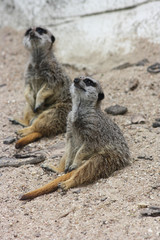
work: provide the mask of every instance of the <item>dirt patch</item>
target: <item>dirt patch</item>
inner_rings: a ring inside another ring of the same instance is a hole
[[[90,185],[69,190],[65,195],[57,192],[39,197],[31,201],[23,202],[19,200],[19,195],[43,185],[56,177],[56,174],[47,172],[41,169],[40,164],[22,166],[18,168],[10,167],[0,168],[0,213],[1,217],[0,226],[0,237],[2,240],[25,239],[33,240],[38,239],[46,240],[73,239],[100,239],[125,240],[123,239],[135,240],[150,239],[155,240],[159,239],[160,233],[160,217],[141,217],[141,207],[152,206],[159,206],[160,192],[159,193],[160,177],[160,149],[159,145],[160,141],[160,128],[153,128],[152,124],[156,118],[160,118],[160,74],[151,74],[147,72],[147,67],[159,60],[160,47],[149,43],[142,39],[138,43],[134,53],[124,56],[114,56],[97,66],[96,70],[87,70],[78,71],[68,66],[66,69],[72,78],[80,75],[89,74],[93,74],[93,77],[101,81],[105,94],[105,99],[103,102],[103,109],[112,105],[118,104],[128,108],[128,112],[124,115],[112,117],[118,124],[124,133],[129,145],[133,161],[132,165],[122,170],[115,173],[108,179],[102,179]],[[22,151],[14,149],[14,143],[7,145],[3,144],[3,140],[9,136],[16,136],[14,132],[22,127],[13,125],[8,121],[8,117],[21,116],[25,104],[23,91],[24,87],[23,75],[27,59],[27,54],[23,47],[22,42],[23,32],[17,32],[8,28],[0,29],[0,103],[1,123],[0,127],[1,131],[0,138],[0,157],[11,157],[16,154],[41,153],[46,155],[46,162],[57,164],[64,151],[65,139],[64,134],[50,139],[46,138],[26,146]],[[149,61],[145,66],[133,66],[119,70],[110,70],[121,64],[128,62],[132,64],[145,58]],[[136,114],[142,114],[145,119],[144,124],[131,124],[131,117]],[[130,80],[138,79],[138,86],[133,91],[129,90],[129,86]]]

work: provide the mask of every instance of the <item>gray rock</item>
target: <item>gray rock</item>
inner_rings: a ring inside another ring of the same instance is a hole
[[[104,110],[106,112],[109,114],[114,115],[123,115],[129,110],[127,108],[116,104],[117,105],[111,106],[109,107]]]
[[[134,124],[144,124],[145,122],[145,116],[142,114],[136,114],[132,116],[131,119],[131,123]]]
[[[152,206],[154,207],[149,207],[142,211],[141,214],[142,216],[146,216],[155,217],[160,216],[160,207],[156,207]]]
[[[139,80],[137,79],[131,79],[129,82],[129,90],[133,91],[134,90],[138,87],[139,83]]]
[[[148,63],[149,63],[148,59],[144,58],[146,59],[143,59],[139,61],[134,65],[136,66],[144,66]]]
[[[154,120],[160,122],[160,118],[157,118]]]
[[[42,154],[39,154],[35,155],[27,155],[27,157],[22,156],[21,158],[17,159],[14,157],[6,157],[4,156],[0,157],[0,168],[3,167],[19,167],[23,165],[32,164],[36,164],[41,162],[45,160],[46,156]]]
[[[148,156],[147,157],[144,153],[144,155],[140,155],[136,158],[141,159],[148,160],[152,161],[153,160],[153,156],[152,155]]]
[[[154,128],[160,127],[160,122],[158,121],[157,121],[153,123],[152,126]]]
[[[8,136],[8,137],[4,139],[3,143],[6,144],[10,144],[14,142],[15,142],[16,138],[12,136]]]

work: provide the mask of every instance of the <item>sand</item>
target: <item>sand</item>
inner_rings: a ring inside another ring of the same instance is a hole
[[[22,166],[17,168],[13,167],[6,167],[0,168],[0,240],[33,240],[38,239],[43,240],[94,239],[117,240],[140,240],[147,239],[158,240],[160,236],[160,217],[141,217],[142,207],[153,206],[160,206],[160,149],[159,145],[160,141],[160,128],[153,128],[152,124],[156,118],[160,118],[160,74],[152,74],[147,72],[147,67],[155,62],[159,61],[160,46],[149,43],[145,39],[140,39],[134,52],[127,55],[116,56],[112,56],[92,70],[87,65],[85,70],[77,70],[67,65],[66,70],[72,78],[86,74],[93,74],[93,77],[101,81],[105,94],[105,98],[102,105],[103,109],[112,105],[118,104],[128,108],[128,112],[122,116],[111,116],[120,127],[124,133],[131,151],[132,161],[132,165],[115,173],[107,179],[102,179],[92,184],[71,189],[63,195],[60,191],[39,197],[31,201],[20,201],[19,196],[24,193],[41,186],[55,178],[58,175],[43,170],[39,164]],[[10,28],[0,29],[0,111],[1,115],[0,134],[0,162],[2,157],[7,157],[12,158],[14,154],[42,153],[46,155],[45,163],[57,164],[64,151],[65,141],[65,136],[64,134],[51,138],[44,138],[37,142],[27,146],[22,150],[16,150],[13,143],[9,145],[3,144],[4,139],[9,136],[16,137],[15,131],[22,128],[20,126],[12,125],[8,120],[9,117],[21,117],[25,106],[24,91],[24,83],[23,74],[27,62],[28,56],[22,44],[22,40],[23,32],[17,32]],[[135,63],[145,58],[150,61],[143,66],[133,66],[119,70],[110,70],[113,68],[126,62]],[[144,124],[131,124],[131,118],[137,114],[142,114],[144,120]],[[135,82],[138,78],[139,85],[133,91],[129,90],[129,84],[131,80]]]

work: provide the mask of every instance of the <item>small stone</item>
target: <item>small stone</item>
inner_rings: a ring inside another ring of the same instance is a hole
[[[75,189],[77,190],[73,190],[72,193],[79,194],[81,191],[81,189]]]
[[[155,206],[151,207],[153,206],[149,207],[142,211],[141,214],[142,216],[146,216],[155,217],[160,216],[160,208],[158,207],[153,207]]]
[[[104,197],[100,200],[103,201],[107,200],[108,197]]]
[[[0,84],[0,88],[6,86],[8,84]]]
[[[109,107],[104,110],[106,112],[109,114],[114,115],[121,115],[125,114],[128,110],[127,108],[116,104],[117,105],[111,106]]]
[[[41,234],[40,233],[36,233],[35,236],[36,238],[37,236],[37,238],[41,236]]]
[[[128,62],[125,63],[113,68],[112,70],[120,70],[130,67],[131,67],[135,65]]]
[[[133,91],[134,90],[138,87],[139,83],[139,80],[137,79],[131,79],[129,82],[129,90]]]
[[[147,157],[144,153],[144,155],[140,155],[136,158],[141,159],[148,160],[152,161],[153,160],[153,156],[152,155],[148,156]]]
[[[148,204],[141,202],[143,203],[139,203],[138,206],[139,209],[143,208],[147,208],[148,206]]]
[[[148,63],[149,63],[148,59],[144,58],[146,59],[143,59],[139,61],[134,65],[138,66],[144,66]]]
[[[11,136],[8,136],[8,137],[4,139],[3,143],[6,144],[10,144],[14,142],[15,142],[16,138]]]
[[[144,124],[145,122],[145,118],[143,114],[135,114],[137,115],[133,115],[131,118],[131,123],[134,124]]]
[[[160,122],[160,118],[156,118],[155,121]]]
[[[157,121],[153,123],[152,126],[154,128],[160,127],[160,122]]]
[[[160,189],[160,184],[156,184],[151,187],[154,189]]]

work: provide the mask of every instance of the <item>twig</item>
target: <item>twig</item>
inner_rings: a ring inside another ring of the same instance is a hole
[[[10,158],[4,157],[0,159],[0,168],[3,167],[19,167],[23,165],[32,164],[37,164],[45,160],[45,155],[40,155],[33,157],[30,159],[24,160],[20,159]]]

